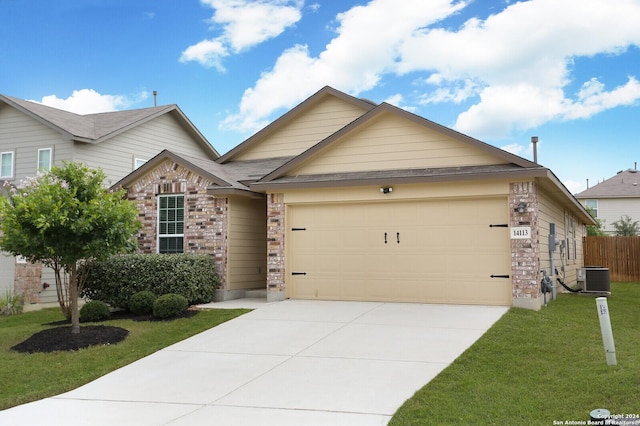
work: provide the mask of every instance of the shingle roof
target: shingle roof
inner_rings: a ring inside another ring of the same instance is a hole
[[[271,181],[259,181],[250,186],[256,188],[284,186],[294,186],[298,187],[334,184],[342,182],[350,184],[359,183],[368,183],[375,184],[383,182],[392,183],[399,183],[433,181],[446,181],[464,179],[494,178],[500,175],[517,173],[524,174],[546,171],[546,169],[539,167],[525,168],[512,164],[504,164],[500,165],[469,166],[459,167],[420,168],[334,173],[290,176],[281,177]]]
[[[58,129],[73,138],[89,141],[96,141],[119,130],[151,117],[177,108],[173,105],[131,110],[82,115],[73,113],[33,102],[4,95],[0,95],[0,99],[18,108],[45,123]]]
[[[630,169],[620,172],[616,175],[586,190],[576,194],[576,198],[584,199],[587,198],[640,198],[640,172],[636,169]]]

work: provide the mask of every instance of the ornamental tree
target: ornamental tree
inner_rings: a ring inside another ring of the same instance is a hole
[[[627,215],[623,215],[618,221],[612,222],[612,226],[614,227],[615,231],[615,235],[620,236],[637,236],[640,231],[640,225],[638,221],[633,221],[631,217]]]
[[[597,218],[592,208],[587,207],[586,209],[588,213],[592,216],[596,223],[595,225],[587,225],[587,236],[605,236],[607,235],[603,228],[604,224],[604,220]]]
[[[111,191],[103,186],[105,175],[102,170],[95,170],[78,163],[64,163],[62,167],[53,167],[49,172],[24,180],[17,187],[5,184],[6,197],[0,197],[0,228],[3,234],[0,238],[0,249],[25,258],[32,263],[40,262],[54,270],[58,301],[66,319],[71,319],[73,333],[79,333],[78,299],[84,283],[84,275],[78,276],[78,263],[93,260],[99,260],[115,254],[135,251],[137,245],[133,236],[142,226],[136,218],[138,213],[136,207],[124,197],[124,190]]]

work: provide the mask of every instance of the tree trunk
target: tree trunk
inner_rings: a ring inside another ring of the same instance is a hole
[[[80,327],[78,305],[78,287],[77,270],[77,266],[74,262],[74,264],[70,265],[70,276],[68,285],[69,285],[69,300],[71,315],[72,334],[80,334]]]
[[[58,302],[62,312],[66,319],[69,320],[71,319],[70,310],[68,303],[68,288],[65,275],[65,281],[61,275],[63,266],[56,262],[52,266],[54,270],[57,295]]]

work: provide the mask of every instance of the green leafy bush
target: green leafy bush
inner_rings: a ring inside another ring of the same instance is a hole
[[[129,311],[135,314],[140,315],[147,315],[153,313],[153,309],[154,303],[157,297],[152,291],[144,290],[134,294],[129,300],[128,305]]]
[[[12,291],[7,289],[4,295],[0,296],[0,315],[10,316],[22,313],[23,307],[23,299],[22,295],[16,294]]]
[[[158,297],[155,301],[153,307],[153,316],[161,319],[172,318],[177,316],[187,310],[189,305],[186,298],[178,294],[169,293]]]
[[[109,319],[111,314],[109,306],[105,303],[97,300],[93,300],[88,302],[83,305],[79,312],[80,322],[96,322],[103,321]]]
[[[83,266],[81,273],[86,274],[87,278],[82,295],[93,300],[101,300],[114,307],[128,309],[128,302],[134,294],[143,290],[147,290],[159,295],[174,293],[184,296],[190,304],[207,303],[214,299],[215,290],[219,285],[219,280],[213,259],[208,255],[178,254],[173,255],[155,254],[133,254],[114,256],[104,261],[95,261]]]

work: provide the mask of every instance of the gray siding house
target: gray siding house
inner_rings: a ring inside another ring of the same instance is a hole
[[[168,149],[187,155],[214,160],[220,155],[176,105],[169,105],[133,110],[81,115],[0,94],[0,185],[7,181],[18,186],[21,180],[66,161],[81,162],[92,168],[102,168],[108,178],[106,184],[117,182],[163,150]],[[22,262],[7,253],[0,253],[0,293],[12,289],[25,295],[27,302],[36,303],[52,302],[57,301],[53,275],[49,270]]]
[[[586,208],[591,209],[596,218],[602,221],[602,228],[606,233],[611,235],[615,234],[615,229],[613,223],[620,220],[622,216],[628,216],[635,221],[640,221],[640,172],[635,168],[618,172],[616,175],[588,189],[577,194],[576,197]]]

